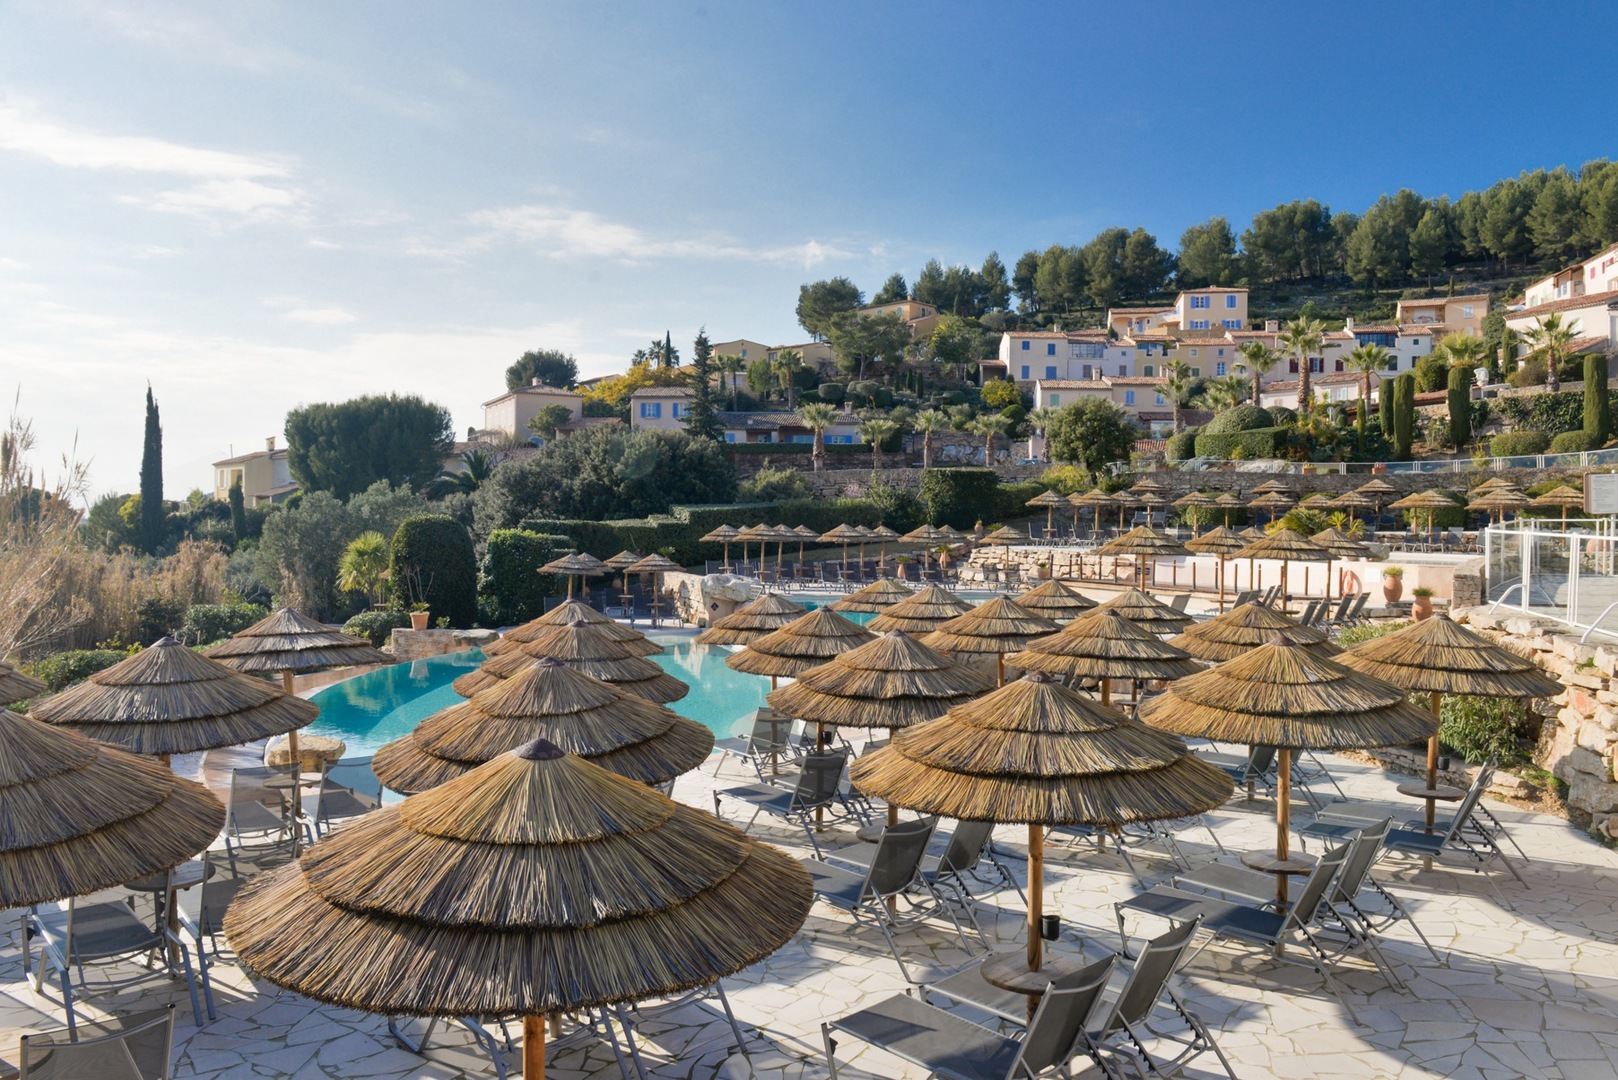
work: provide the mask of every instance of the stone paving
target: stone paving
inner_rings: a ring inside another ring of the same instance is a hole
[[[1351,1077],[1561,1078],[1577,1080],[1618,1077],[1618,855],[1559,819],[1493,805],[1533,861],[1522,867],[1527,889],[1497,868],[1491,872],[1509,908],[1477,873],[1384,860],[1377,876],[1404,900],[1448,964],[1435,964],[1406,926],[1389,932],[1383,949],[1409,990],[1394,990],[1364,961],[1348,959],[1336,969],[1364,1025],[1356,1026],[1312,971],[1218,944],[1197,955],[1178,978],[1183,998],[1206,1022],[1241,1077]],[[444,1028],[424,1057],[400,1048],[382,1018],[317,1004],[253,980],[232,963],[228,951],[213,975],[218,1018],[198,1029],[182,992],[160,975],[123,992],[106,991],[93,968],[85,1015],[143,1009],[171,999],[180,1003],[175,1041],[177,1077],[451,1077],[495,1075],[493,1065],[462,1027]],[[818,1023],[907,988],[877,931],[854,928],[842,913],[818,904],[801,934],[773,957],[725,982],[730,1003],[748,1038],[753,1072],[768,1080],[826,1076]],[[1047,910],[1062,914],[1064,949],[1080,949],[1094,959],[1119,944],[1111,904],[1138,889],[1119,858],[1088,845],[1048,847]],[[711,997],[667,1011],[647,1010],[637,1026],[638,1046],[650,1076],[742,1078],[750,1074],[718,1005]],[[15,1061],[18,1033],[60,1027],[63,1013],[53,985],[42,998],[24,981],[15,929],[0,954],[0,1057]],[[617,1077],[620,1071],[608,1042],[583,1031],[550,1052],[551,1076],[564,1080]],[[1233,852],[1274,843],[1273,802],[1234,803],[1210,816],[1217,835]],[[969,959],[948,925],[928,923],[900,933],[907,961],[951,967]],[[1395,778],[1359,761],[1326,758],[1351,797],[1388,799],[1413,812],[1419,805],[1394,794]],[[837,1053],[843,1076],[920,1078],[900,1061],[845,1037]],[[733,764],[715,781],[713,763],[676,783],[676,798],[710,809],[712,788],[749,779]],[[1000,914],[984,916],[984,929],[1006,948],[1019,948],[1023,907],[1010,891],[998,895]],[[1002,828],[995,842],[1021,877],[1024,830]],[[754,830],[797,854],[809,855],[805,837],[759,823]],[[1213,856],[1207,833],[1193,828],[1181,842],[1195,860]],[[1149,851],[1136,860],[1149,880],[1165,880],[1171,864]],[[827,846],[869,851],[844,828],[827,832]],[[1217,1061],[1205,1054],[1190,1075],[1219,1076]]]

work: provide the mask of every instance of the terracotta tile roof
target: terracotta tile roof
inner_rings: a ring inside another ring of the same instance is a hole
[[[1161,385],[1166,382],[1166,377],[1130,376],[1109,376],[1103,375],[1103,381],[1110,385],[1133,386],[1154,386]]]
[[[1064,339],[1069,336],[1066,332],[1050,331],[1006,331],[1007,336],[1014,338],[1047,339]]]
[[[1462,303],[1487,303],[1491,297],[1489,293],[1449,297],[1428,297],[1398,300],[1396,305],[1396,309],[1428,307],[1442,307],[1449,304]]]
[[[1507,321],[1540,316],[1567,310],[1573,310],[1618,302],[1618,289],[1603,292],[1565,298],[1506,314]]]
[[[1174,307],[1170,305],[1161,307],[1116,307],[1108,309],[1109,320],[1113,315],[1139,315],[1162,314],[1174,311]]]
[[[1410,336],[1424,334],[1431,334],[1435,336],[1441,336],[1450,332],[1450,328],[1445,323],[1408,324],[1401,325],[1398,329],[1400,336]]]
[[[1147,421],[1172,421],[1173,417],[1172,411],[1159,412],[1157,411],[1141,411],[1136,414],[1140,420]]]
[[[622,422],[615,416],[602,417],[598,416],[583,416],[559,425],[555,428],[559,432],[571,432],[604,425],[618,425]]]
[[[1400,329],[1397,325],[1387,324],[1377,324],[1362,326],[1356,325],[1352,330],[1353,334],[1372,333],[1398,333]]]
[[[1104,390],[1109,388],[1109,382],[1098,380],[1079,380],[1035,379],[1036,384],[1047,390],[1094,389]]]
[[[1250,290],[1246,287],[1221,287],[1209,286],[1195,289],[1182,290],[1179,295],[1188,295],[1198,293],[1210,292],[1215,293],[1246,293]]]
[[[694,392],[690,387],[683,387],[671,386],[669,387],[645,387],[635,390],[631,395],[631,399],[640,398],[668,398],[693,396]]]

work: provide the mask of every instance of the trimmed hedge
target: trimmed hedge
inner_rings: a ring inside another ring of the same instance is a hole
[[[1293,408],[1278,405],[1264,408],[1271,418],[1271,425],[1282,427],[1296,425],[1298,418],[1298,414]]]
[[[477,576],[476,557],[468,529],[453,518],[442,515],[417,515],[404,519],[391,541],[389,581],[396,604],[407,608],[415,602],[427,602],[433,620],[448,617],[451,627],[466,628],[473,626],[477,619]]]
[[[1203,429],[1193,427],[1182,431],[1170,437],[1165,443],[1165,458],[1169,461],[1183,461],[1195,457],[1195,439]]]
[[[1204,431],[1210,434],[1228,434],[1277,426],[1266,410],[1257,406],[1243,404],[1220,411],[1205,427]]]
[[[521,529],[500,529],[489,535],[479,577],[479,611],[484,620],[496,626],[508,626],[528,621],[544,614],[544,597],[556,595],[565,589],[565,579],[556,575],[538,573],[539,567],[574,550],[572,538],[565,535],[538,533]]]
[[[1287,442],[1288,428],[1268,427],[1225,433],[1210,431],[1211,423],[1201,431],[1194,440],[1195,456],[1230,460],[1236,458],[1247,460],[1279,457]]]
[[[1491,456],[1500,457],[1535,455],[1545,453],[1549,446],[1549,438],[1543,431],[1529,430],[1506,433],[1494,436],[1489,443]]]
[[[1027,506],[1027,501],[1047,490],[1046,485],[1035,481],[1021,481],[997,486],[995,494],[995,511],[991,520],[1002,523],[1015,519],[1026,518],[1034,514],[1042,523],[1045,517],[1042,508]],[[1057,507],[1058,515],[1063,511]]]
[[[1600,449],[1605,443],[1606,439],[1602,434],[1579,430],[1564,432],[1557,435],[1550,441],[1549,452],[1557,454],[1583,452]]]
[[[930,523],[936,526],[947,525],[959,529],[970,529],[979,521],[986,523],[998,519],[999,503],[997,497],[998,479],[993,470],[986,468],[951,468],[926,470],[922,479],[920,497]]]

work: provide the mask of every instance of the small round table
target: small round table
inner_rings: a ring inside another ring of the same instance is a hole
[[[1045,953],[1040,971],[1030,971],[1026,954],[1021,952],[997,953],[983,962],[978,970],[986,982],[995,987],[1026,995],[1028,1016],[1032,1018],[1045,991],[1052,981],[1075,973],[1084,967],[1084,958],[1066,953]]]
[[[1423,781],[1417,781],[1398,785],[1397,790],[1399,794],[1418,799],[1452,802],[1460,801],[1466,794],[1464,790],[1447,785],[1441,785],[1429,789]]]
[[[1242,854],[1240,861],[1250,869],[1277,876],[1277,892],[1276,901],[1283,913],[1288,907],[1288,876],[1309,875],[1315,868],[1315,860],[1294,856],[1283,859],[1277,858],[1273,853],[1255,851]]]
[[[215,873],[215,867],[198,860],[188,860],[168,872],[146,876],[127,883],[124,887],[131,890],[152,893],[160,931],[166,925],[168,931],[177,935],[180,928],[178,905],[174,893],[200,885]]]

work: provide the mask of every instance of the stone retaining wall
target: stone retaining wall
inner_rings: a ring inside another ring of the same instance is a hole
[[[486,645],[497,639],[499,635],[496,631],[483,629],[463,630],[430,628],[418,631],[407,628],[395,628],[392,632],[389,648],[397,662],[412,661]]]

